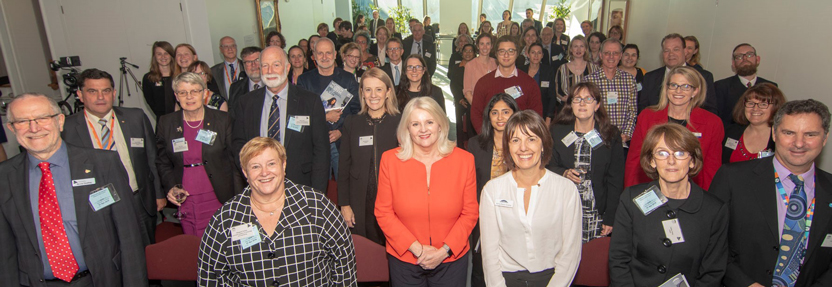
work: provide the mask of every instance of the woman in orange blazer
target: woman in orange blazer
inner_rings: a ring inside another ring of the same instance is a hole
[[[448,140],[449,120],[437,103],[429,97],[419,97],[409,101],[404,110],[396,133],[402,147],[385,152],[381,157],[378,192],[375,208],[375,214],[386,239],[386,247],[390,269],[390,282],[392,286],[465,286],[467,277],[467,255],[469,247],[468,238],[478,218],[478,206],[476,196],[476,179],[473,155],[456,147],[453,141]]]

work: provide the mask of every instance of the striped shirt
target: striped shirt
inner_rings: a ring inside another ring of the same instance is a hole
[[[583,81],[594,83],[600,90],[602,94],[602,102],[612,124],[620,129],[623,134],[632,137],[637,116],[637,91],[635,77],[617,68],[613,80],[608,79],[602,68],[584,77]]]

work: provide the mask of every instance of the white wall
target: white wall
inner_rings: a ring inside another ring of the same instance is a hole
[[[244,47],[253,46],[261,46],[258,30],[258,25],[256,17],[256,5],[254,1],[248,0],[204,0],[207,11],[207,20],[211,36],[209,45],[211,53],[214,57],[215,61],[209,62],[210,66],[223,60],[219,47],[219,42],[222,37],[226,36],[230,36],[236,40],[239,53]]]
[[[48,50],[43,36],[43,27],[39,11],[39,6],[36,0],[17,0],[15,1],[0,1],[0,44],[14,93],[19,94],[26,92],[35,92],[50,95],[56,95],[56,92],[46,86],[51,83],[47,54]]]
[[[280,20],[282,25],[282,33],[286,39],[287,43],[287,48],[298,43],[301,38],[307,38],[313,34],[317,34],[316,29],[318,24],[322,22],[331,25],[332,20],[337,17],[349,17],[351,11],[351,7],[348,0],[291,0],[288,2],[280,2],[279,7]],[[342,2],[347,2],[344,6]]]
[[[660,67],[660,41],[666,34],[675,32],[684,35],[695,35],[699,40],[703,66],[714,74],[714,78],[718,80],[732,75],[730,58],[732,50],[737,44],[745,42],[752,44],[761,58],[758,75],[778,83],[788,100],[813,98],[832,107],[832,97],[825,86],[829,83],[829,68],[832,63],[832,55],[827,51],[832,42],[827,30],[832,24],[832,18],[828,16],[832,8],[832,2],[807,0],[784,1],[778,0],[693,1],[679,0],[637,0],[631,1],[628,32],[628,42],[638,44],[641,51],[640,66],[650,70]],[[820,165],[824,170],[832,170],[832,144],[825,146]]]

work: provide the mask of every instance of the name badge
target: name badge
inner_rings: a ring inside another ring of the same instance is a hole
[[[662,194],[657,186],[653,185],[645,191],[633,199],[634,202],[644,215],[648,215],[655,210],[666,203],[669,200]]]
[[[593,149],[594,149],[599,146],[599,144],[603,142],[603,141],[597,131],[593,129],[593,130],[588,133],[584,135],[584,137],[589,143]]]
[[[667,220],[662,221],[663,226],[665,233],[666,238],[668,238],[673,244],[682,243],[684,242],[684,239],[681,228],[679,224],[678,217],[673,219]]]
[[[637,88],[637,92],[641,91],[642,89],[642,85],[641,83],[637,83],[636,88]]]
[[[196,140],[204,144],[212,146],[216,139],[217,135],[217,133],[213,131],[202,129],[200,129],[196,137]]]
[[[456,63],[454,64],[459,64],[462,62],[458,60],[454,62]]]
[[[551,61],[555,61],[559,60],[559,57],[555,55],[554,55],[552,56],[551,57]]]
[[[372,146],[373,144],[373,136],[361,136],[363,137],[359,137],[359,146]]]
[[[574,131],[573,131],[568,134],[562,139],[563,144],[567,147],[571,146],[578,138]]]
[[[309,126],[310,124],[310,117],[308,116],[294,116],[295,120],[295,123],[301,126]]]
[[[679,273],[674,276],[666,281],[662,284],[657,287],[688,287],[690,286],[684,275],[684,274]]]
[[[499,199],[499,200],[495,202],[495,205],[499,207],[505,207],[509,208],[513,207],[513,201],[511,200],[503,199]]]
[[[764,158],[769,157],[774,155],[774,152],[771,150],[767,149],[760,152],[759,151],[758,158]]]
[[[424,55],[426,59],[427,58],[429,58],[433,55],[431,53],[427,52],[426,51]]]
[[[738,140],[736,140],[732,138],[727,138],[724,146],[730,149],[734,150],[737,148],[738,144]]]
[[[296,117],[291,117],[290,116],[289,121],[286,126],[286,128],[293,130],[297,132],[302,132],[302,126],[296,123]]]
[[[239,225],[231,228],[232,237],[232,241],[236,241],[239,240],[242,249],[246,249],[256,244],[261,242],[259,231],[256,226],[250,223]]]
[[[541,81],[541,87],[544,88],[548,88],[550,85],[549,81]]]
[[[172,140],[172,144],[174,153],[183,152],[188,151],[188,146],[187,141],[183,138],[180,138]]]
[[[157,83],[156,81],[155,86],[159,87],[162,86],[163,83],[160,81],[158,82]]]
[[[825,237],[824,241],[823,241],[821,246],[823,247],[827,247],[828,248],[832,247],[832,234],[827,234]]]
[[[518,86],[511,86],[513,87],[506,88],[504,91],[505,93],[510,95],[511,96],[515,99],[516,99],[523,95],[522,89]]]
[[[698,138],[702,138],[702,133],[697,132],[693,132],[694,136]]]
[[[618,102],[618,96],[617,92],[607,92],[606,98],[606,102],[608,105],[613,104],[617,104]]]
[[[558,60],[562,60],[564,58],[564,54],[562,53],[560,53],[557,57]]]
[[[92,191],[89,196],[89,202],[94,212],[96,212],[121,200],[120,199],[112,183],[111,183]]]
[[[83,186],[92,185],[96,183],[96,181],[94,177],[90,178],[72,180],[72,182],[71,182],[73,187],[78,187]]]
[[[145,147],[144,138],[131,138],[131,147],[136,148],[143,148]]]

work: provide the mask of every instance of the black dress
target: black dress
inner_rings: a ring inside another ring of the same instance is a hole
[[[399,100],[399,107],[400,111],[403,111],[406,105],[409,100],[418,97],[425,96],[429,96],[437,102],[444,112],[446,110],[444,96],[442,90],[438,86],[431,84],[431,95],[424,95],[420,92],[403,91],[408,95],[407,100]],[[402,84],[401,87],[405,87]],[[401,99],[401,97],[398,98]]]
[[[162,77],[159,82],[152,82],[148,79],[150,73],[146,73],[143,77],[142,82],[142,87],[145,99],[148,105],[156,116],[157,119],[163,115],[174,112],[175,110],[176,101],[173,90],[171,77]]]

